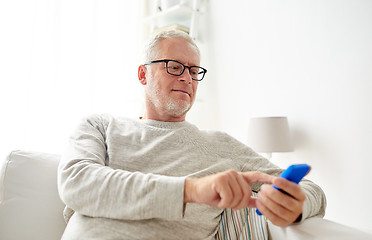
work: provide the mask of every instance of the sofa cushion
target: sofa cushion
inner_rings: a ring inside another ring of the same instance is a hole
[[[0,239],[5,239],[10,240],[15,239],[20,240],[24,239],[47,240],[60,239],[65,228],[65,224],[62,213],[64,206],[58,195],[57,186],[57,167],[60,159],[59,155],[33,152],[23,151],[13,151],[2,164],[0,175]]]

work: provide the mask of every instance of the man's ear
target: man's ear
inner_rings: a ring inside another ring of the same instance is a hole
[[[142,85],[146,85],[147,84],[146,75],[147,69],[144,65],[140,65],[138,69],[138,78],[140,82]]]

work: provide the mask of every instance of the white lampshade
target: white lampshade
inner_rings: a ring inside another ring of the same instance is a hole
[[[252,149],[258,152],[264,153],[283,152],[288,152],[293,151],[293,147],[291,139],[287,117],[262,117],[258,118],[252,118],[250,121],[249,128],[248,141]]]

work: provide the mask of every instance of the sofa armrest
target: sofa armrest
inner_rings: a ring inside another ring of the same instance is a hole
[[[294,239],[292,240],[299,239],[303,240],[312,239],[372,239],[372,235],[369,234],[354,228],[349,227],[341,224],[317,217],[307,219],[300,224],[296,224],[286,227],[279,227],[274,225],[270,222],[268,222],[269,234],[269,239],[277,240],[278,239]]]
[[[59,155],[26,151],[13,151],[3,163],[0,167],[0,239],[13,240],[55,240],[60,239],[66,225],[63,218],[63,214],[64,205],[59,197],[57,189],[57,169],[60,157]]]

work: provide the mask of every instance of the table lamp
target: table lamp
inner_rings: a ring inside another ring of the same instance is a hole
[[[250,119],[249,127],[248,140],[250,147],[254,150],[260,153],[264,153],[269,160],[274,152],[288,152],[293,151],[293,147],[290,135],[289,126],[288,122],[287,117],[260,117]]]

